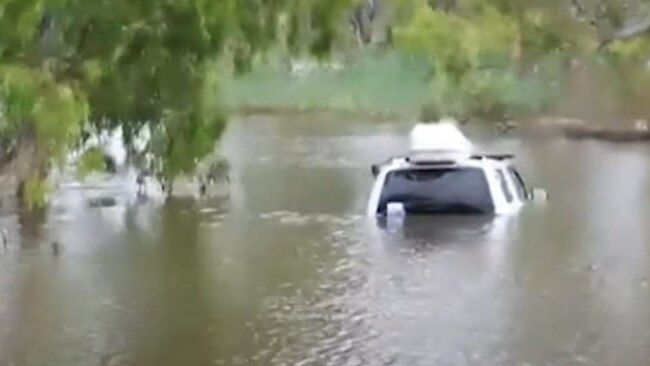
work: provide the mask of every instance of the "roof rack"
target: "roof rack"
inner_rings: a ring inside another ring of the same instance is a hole
[[[405,159],[410,162],[416,164],[422,163],[423,164],[438,163],[444,161],[455,161],[468,159],[472,155],[470,151],[446,149],[437,149],[435,150],[414,150],[409,152]]]
[[[451,164],[463,159],[454,159],[454,157],[449,155],[443,155],[439,158],[417,156],[417,154],[412,154],[410,155],[406,155],[394,156],[377,165],[386,164],[397,159],[403,159],[408,162],[418,165],[427,164],[427,165],[432,164],[440,165]],[[478,160],[489,159],[501,161],[506,160],[511,160],[515,158],[514,154],[472,154],[466,157],[462,157],[465,159]]]
[[[515,158],[516,157],[512,154],[475,154],[471,156],[471,160],[476,160],[489,159],[502,161],[505,160],[511,160]]]
[[[371,166],[371,170],[374,176],[378,175],[381,166],[387,164],[396,159],[402,159],[414,165],[452,165],[457,164],[458,160],[451,159],[447,156],[441,159],[421,159],[423,160],[413,159],[413,155],[402,155],[392,157],[380,163],[374,164]],[[514,154],[471,154],[468,159],[475,160],[481,160],[488,159],[501,161],[514,159]]]

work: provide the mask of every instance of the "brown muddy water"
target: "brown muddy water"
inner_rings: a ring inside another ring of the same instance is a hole
[[[8,214],[0,222],[9,235],[6,247],[0,246],[0,365],[42,366],[199,365],[650,365],[650,146],[555,140],[535,141],[475,136],[479,145],[496,152],[513,152],[530,184],[548,189],[550,203],[528,207],[514,218],[423,218],[407,220],[403,227],[383,228],[362,215],[371,183],[370,164],[404,150],[410,125],[300,120],[256,117],[232,123],[221,147],[232,165],[230,198],[200,202],[177,200],[165,205],[143,202],[90,209],[83,199],[100,188],[84,184],[61,186],[51,209],[41,217]],[[103,193],[124,194],[109,185]]]

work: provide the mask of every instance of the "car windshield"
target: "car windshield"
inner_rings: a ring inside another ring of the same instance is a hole
[[[465,168],[449,167],[451,168],[419,169],[396,170],[387,175],[379,203],[378,214],[385,214],[388,203],[403,203],[406,213],[413,214],[489,214],[494,212],[494,208],[486,178],[482,170],[477,168]]]

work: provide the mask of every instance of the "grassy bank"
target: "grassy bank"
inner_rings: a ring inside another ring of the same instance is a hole
[[[378,57],[365,57],[338,70],[323,68],[314,70],[305,75],[297,75],[289,70],[278,67],[266,67],[258,68],[242,77],[228,80],[224,89],[227,103],[233,109],[239,112],[295,112],[330,111],[377,116],[414,116],[418,114],[422,105],[427,102],[429,87],[427,72],[427,64],[395,54]]]
[[[424,114],[433,118],[442,114],[450,114],[460,117],[472,117],[500,119],[509,118],[508,114],[526,114],[542,112],[559,97],[558,88],[560,83],[548,81],[558,79],[558,60],[549,60],[540,64],[536,73],[521,77],[507,70],[489,69],[477,70],[461,84],[452,84],[442,75],[436,75],[427,61],[393,52],[381,55],[367,55],[338,69],[319,68],[298,76],[287,68],[265,66],[257,68],[244,76],[227,80],[224,90],[228,106],[238,113],[274,113],[333,112],[371,116],[375,118],[419,118]]]

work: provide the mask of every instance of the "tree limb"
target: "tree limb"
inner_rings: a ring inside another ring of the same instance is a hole
[[[608,44],[614,41],[621,40],[625,40],[635,38],[643,35],[650,31],[650,16],[637,23],[628,26],[616,31],[609,37],[600,43]]]

